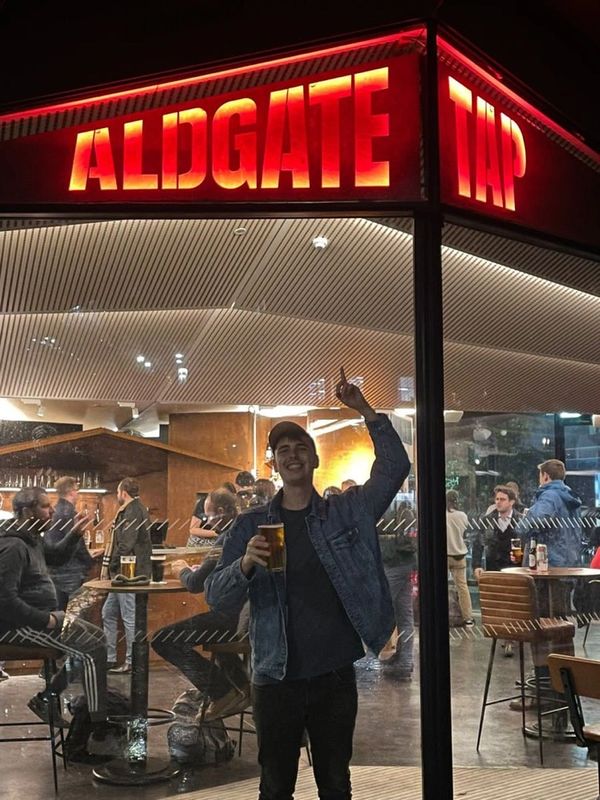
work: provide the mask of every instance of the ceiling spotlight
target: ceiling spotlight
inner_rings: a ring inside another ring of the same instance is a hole
[[[233,230],[233,234],[236,236],[242,236],[246,234],[247,230],[245,227],[241,226],[237,227]]]
[[[322,250],[326,248],[329,244],[329,240],[324,236],[318,236],[312,239],[312,244],[315,249]]]
[[[152,363],[149,361],[144,361],[144,367],[146,368],[150,368],[152,367]]]
[[[178,380],[182,383],[183,383],[187,380],[188,374],[188,369],[185,367],[179,367],[177,372],[178,376]]]
[[[175,356],[176,359],[183,359],[184,357],[185,356],[181,353],[176,353]]]
[[[44,416],[46,411],[45,406],[43,406],[40,402],[40,404],[37,409],[37,416],[42,417]]]
[[[135,405],[132,410],[132,417],[133,419],[137,419],[139,416],[139,411],[137,407]]]
[[[145,357],[142,355],[138,355],[136,358],[136,362],[140,364],[145,362]]]

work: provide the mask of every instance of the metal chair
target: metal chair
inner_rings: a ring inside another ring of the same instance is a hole
[[[600,792],[600,725],[592,726],[585,724],[580,698],[585,697],[600,700],[600,661],[555,654],[551,654],[548,659],[553,688],[564,695],[568,706],[577,744],[582,747],[595,748],[598,761],[598,780]],[[600,800],[600,794],[597,799]]]
[[[588,616],[583,643],[583,648],[585,649],[591,625],[593,621],[598,619],[598,614],[600,610],[600,580],[590,580],[588,583],[588,590],[590,594],[590,599],[592,606],[588,611]]]
[[[532,577],[526,574],[510,574],[498,572],[484,572],[479,581],[481,614],[484,635],[492,641],[481,711],[476,750],[479,751],[486,708],[491,705],[521,698],[522,722],[522,732],[525,736],[525,699],[533,696],[525,692],[524,659],[524,643],[531,644],[535,667],[546,666],[548,646],[559,643],[571,649],[576,626],[566,620],[539,618],[535,585]],[[488,697],[495,654],[498,640],[516,641],[519,646],[520,694],[489,701]],[[542,720],[540,682],[536,675],[534,698],[537,704],[538,739],[540,763],[543,764]]]
[[[27,721],[4,722],[0,723],[0,728],[11,727],[30,727],[48,724],[48,736],[25,736],[6,738],[1,738],[0,743],[35,741],[49,741],[50,745],[55,793],[58,793],[57,755],[62,758],[64,770],[67,768],[64,750],[64,736],[62,728],[56,728],[54,723],[52,703],[49,703],[49,722],[27,720]],[[43,662],[44,676],[47,688],[49,688],[53,675],[56,670],[56,661],[63,656],[63,652],[41,647],[31,647],[0,644],[0,661],[22,660]]]

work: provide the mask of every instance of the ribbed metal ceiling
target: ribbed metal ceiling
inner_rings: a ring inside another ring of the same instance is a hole
[[[0,231],[0,396],[57,398],[96,401],[135,400],[141,407],[155,403],[332,405],[336,366],[343,362],[351,376],[365,378],[364,389],[379,407],[395,407],[409,399],[413,371],[412,310],[412,237],[402,230],[367,219],[120,220]],[[596,350],[600,335],[600,298],[528,273],[533,262],[536,270],[575,278],[580,267],[588,280],[597,264],[539,248],[482,239],[480,234],[448,228],[445,241],[462,239],[471,250],[486,246],[502,263],[444,247],[446,367],[446,407],[485,411],[562,410],[599,411],[600,367]],[[174,353],[183,352],[190,376],[185,384],[178,383]],[[330,246],[319,252],[311,245],[315,235],[326,235]],[[152,363],[151,369],[135,363],[139,353]]]

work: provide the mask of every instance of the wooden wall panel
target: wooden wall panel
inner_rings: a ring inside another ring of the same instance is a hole
[[[200,414],[175,414],[170,416],[169,433],[169,444],[182,447],[212,461],[232,464],[230,468],[206,461],[193,463],[190,459],[171,454],[168,459],[168,498],[169,544],[184,545],[187,541],[190,519],[195,505],[197,492],[209,491],[219,487],[225,481],[233,481],[240,470],[253,468],[253,430],[252,415],[246,412],[236,413],[216,412]]]

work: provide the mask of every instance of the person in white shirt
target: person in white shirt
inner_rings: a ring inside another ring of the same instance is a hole
[[[447,492],[446,497],[447,545],[448,567],[457,590],[460,609],[465,626],[470,626],[474,624],[471,600],[466,577],[466,562],[467,546],[465,540],[465,533],[469,525],[468,516],[458,509],[458,493],[452,490]]]

